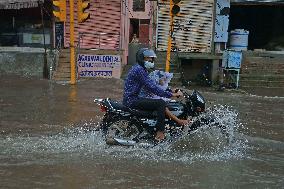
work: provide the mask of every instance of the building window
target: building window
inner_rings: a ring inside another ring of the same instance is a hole
[[[136,12],[145,12],[145,0],[133,0],[133,11]]]

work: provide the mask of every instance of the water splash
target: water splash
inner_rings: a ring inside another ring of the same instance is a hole
[[[177,161],[189,163],[197,161],[225,161],[234,158],[240,158],[244,157],[247,146],[246,141],[239,132],[239,128],[243,127],[237,117],[237,113],[228,107],[222,106],[216,106],[209,109],[205,116],[214,116],[215,120],[222,126],[223,131],[218,127],[213,127],[214,123],[206,125],[192,134],[180,137],[170,143],[166,142],[150,148],[142,147],[138,145],[133,147],[115,146],[106,146],[103,135],[99,132],[91,129],[97,127],[97,123],[85,123],[73,129],[67,129],[61,133],[44,136],[7,136],[0,139],[0,157],[6,157],[21,158],[29,156],[30,160],[38,160],[38,156],[44,157],[53,156],[59,157],[67,154],[69,156],[80,154],[91,158],[94,154],[104,156],[112,156],[116,158],[133,158],[142,160],[167,161]],[[226,135],[223,134],[225,129]]]
[[[144,157],[160,160],[180,161],[190,163],[197,161],[224,161],[232,159],[239,159],[244,157],[247,147],[248,147],[246,138],[238,131],[245,126],[238,120],[238,113],[231,108],[225,106],[219,105],[208,109],[207,113],[201,116],[204,117],[214,117],[214,121],[204,125],[194,133],[189,135],[184,135],[173,142],[160,145],[147,151],[148,157],[144,153]]]
[[[171,161],[179,161],[189,163],[197,161],[224,161],[232,159],[239,159],[244,157],[248,145],[246,140],[241,133],[239,133],[240,128],[245,128],[238,119],[238,113],[229,107],[219,105],[208,109],[207,113],[202,116],[205,117],[214,117],[214,121],[204,125],[194,133],[189,135],[184,135],[169,143],[163,143],[151,148],[144,149],[138,145],[133,148],[129,148],[113,146],[106,149],[106,153],[108,153],[120,157],[137,158],[142,160]]]

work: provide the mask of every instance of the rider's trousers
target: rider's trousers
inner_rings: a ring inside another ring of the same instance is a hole
[[[159,99],[141,98],[140,99],[136,101],[132,104],[131,108],[143,110],[148,111],[156,111],[157,113],[157,120],[156,127],[158,131],[164,131],[165,129],[165,116],[166,102],[164,101],[165,100]]]

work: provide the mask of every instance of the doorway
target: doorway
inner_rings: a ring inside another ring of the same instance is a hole
[[[132,40],[134,35],[136,34],[136,36],[138,39],[139,43],[146,44],[148,45],[149,43],[149,29],[150,20],[148,19],[130,19],[129,37],[129,38],[130,43]]]

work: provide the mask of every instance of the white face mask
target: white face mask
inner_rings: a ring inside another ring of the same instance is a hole
[[[154,68],[154,63],[148,61],[144,61],[144,64],[145,68],[149,69]]]

